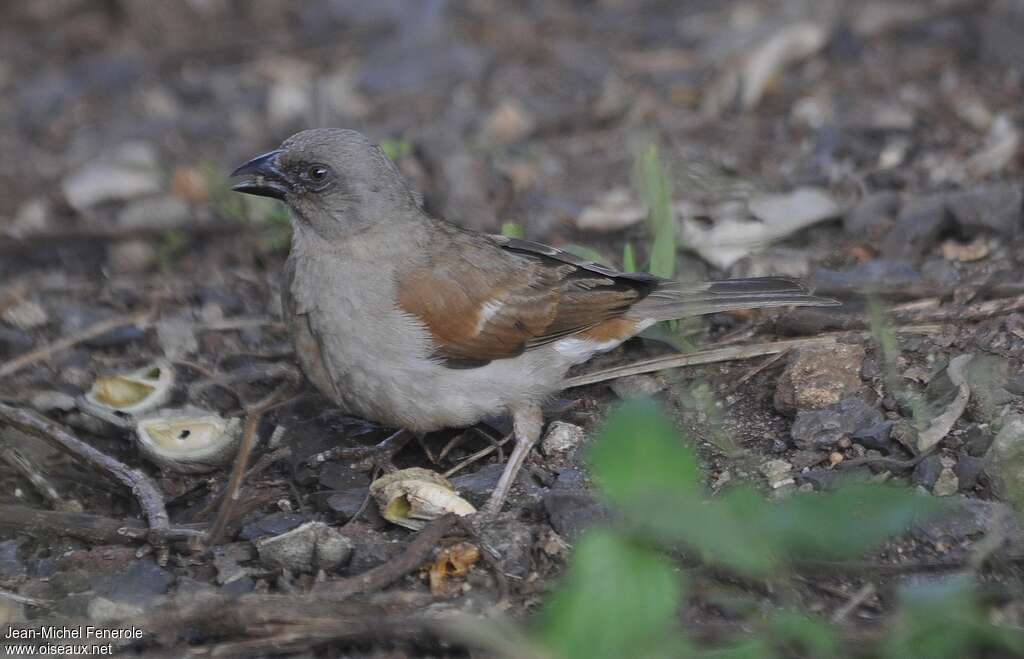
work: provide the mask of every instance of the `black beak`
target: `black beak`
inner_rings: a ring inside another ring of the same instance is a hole
[[[232,190],[248,194],[284,200],[289,188],[289,183],[286,176],[279,167],[278,157],[281,151],[275,150],[252,159],[242,165],[232,172],[231,177],[244,176],[248,178],[232,186]]]

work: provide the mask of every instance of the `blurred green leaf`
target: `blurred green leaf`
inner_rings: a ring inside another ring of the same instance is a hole
[[[636,183],[642,197],[649,207],[648,222],[652,237],[649,272],[655,275],[671,279],[675,276],[676,258],[675,221],[672,206],[672,197],[670,181],[662,163],[657,146],[649,145],[640,153],[635,166]]]
[[[589,461],[595,478],[609,501],[616,504],[627,504],[638,496],[656,493],[672,496],[693,497],[699,488],[699,469],[693,451],[683,444],[676,429],[653,401],[638,400],[625,403],[612,413],[590,452]]]
[[[525,239],[525,230],[520,224],[513,222],[503,222],[501,229],[501,234],[507,237],[521,239]]]
[[[407,140],[399,138],[384,139],[380,144],[381,149],[390,160],[398,160],[410,154],[412,149],[411,143]]]
[[[571,244],[563,247],[564,250],[581,258],[598,263],[608,265],[608,260],[597,250],[588,246],[576,244]]]
[[[958,575],[954,577],[905,588],[900,592],[900,609],[894,625],[882,643],[881,656],[891,659],[902,659],[906,657],[927,657],[931,659],[955,659],[969,656],[1024,656],[1024,634],[1020,630],[1002,628],[991,624],[987,619],[983,608],[978,601],[970,577],[966,575]],[[990,655],[979,652],[983,648],[994,652]]]
[[[634,251],[631,243],[627,242],[623,249],[623,272],[637,272],[637,266]]]
[[[683,575],[660,554],[610,531],[594,530],[585,535],[577,545],[574,558],[559,589],[551,598],[542,614],[539,635],[546,646],[565,659],[617,659],[630,656],[640,657],[685,656],[685,647],[676,629],[675,620],[683,595]]]

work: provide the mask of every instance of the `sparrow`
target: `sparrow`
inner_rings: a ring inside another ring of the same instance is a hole
[[[301,369],[312,384],[345,413],[414,434],[468,426],[504,413],[512,416],[515,446],[484,511],[499,512],[523,463],[543,431],[542,403],[560,389],[569,368],[616,347],[657,322],[732,310],[797,305],[833,305],[835,301],[811,295],[800,282],[773,276],[687,284],[642,273],[623,273],[541,243],[472,231],[426,213],[399,170],[380,148],[357,131],[323,127],[296,133],[274,150],[249,160],[232,172],[234,191],[279,199],[287,205],[293,232],[282,285],[282,308]]]

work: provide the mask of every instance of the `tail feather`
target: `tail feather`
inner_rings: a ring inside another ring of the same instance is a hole
[[[812,295],[804,284],[796,280],[781,277],[753,278],[725,280],[695,284],[686,284],[678,282],[664,282],[646,297],[631,308],[629,316],[660,321],[733,310],[787,306],[832,306],[840,304],[836,300]]]

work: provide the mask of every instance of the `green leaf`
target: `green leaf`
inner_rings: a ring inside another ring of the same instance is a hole
[[[912,490],[873,484],[851,484],[829,493],[808,493],[796,495],[770,508],[759,524],[762,534],[782,538],[786,558],[850,559],[856,557],[890,537],[905,532],[916,522],[922,521],[942,508],[944,503],[934,497],[921,495]]]
[[[627,242],[623,249],[623,272],[637,272],[637,266],[634,251],[631,243]]]
[[[648,223],[652,236],[649,271],[655,275],[671,279],[675,275],[676,259],[675,221],[672,205],[671,185],[655,145],[650,145],[641,152],[635,166],[637,185],[643,198],[649,207]]]
[[[900,593],[900,608],[895,622],[881,644],[881,656],[894,659],[912,656],[934,659],[953,659],[970,656],[1024,656],[1024,635],[1018,630],[998,627],[988,621],[968,575],[958,575],[950,578],[905,588]],[[991,650],[992,654],[986,654],[983,649]]]
[[[699,488],[699,469],[693,451],[683,444],[676,430],[670,421],[653,401],[639,400],[623,404],[611,414],[594,444],[589,456],[589,464],[603,494],[614,504],[627,504],[639,496],[655,493],[666,496],[692,497]]]
[[[609,531],[595,530],[585,534],[577,545],[573,560],[558,591],[550,599],[541,616],[539,637],[556,655],[565,659],[617,659],[628,656],[645,657],[678,656],[684,653],[682,641],[675,628],[675,620],[683,595],[683,575],[657,552]]]
[[[608,265],[607,259],[596,249],[588,246],[576,244],[571,244],[563,247],[565,251],[584,259],[598,263]]]
[[[412,145],[408,140],[400,139],[386,139],[380,143],[380,148],[390,160],[398,160],[410,154],[412,150]]]
[[[525,232],[523,228],[520,224],[513,222],[505,222],[502,224],[501,231],[502,235],[512,238],[525,239]]]

